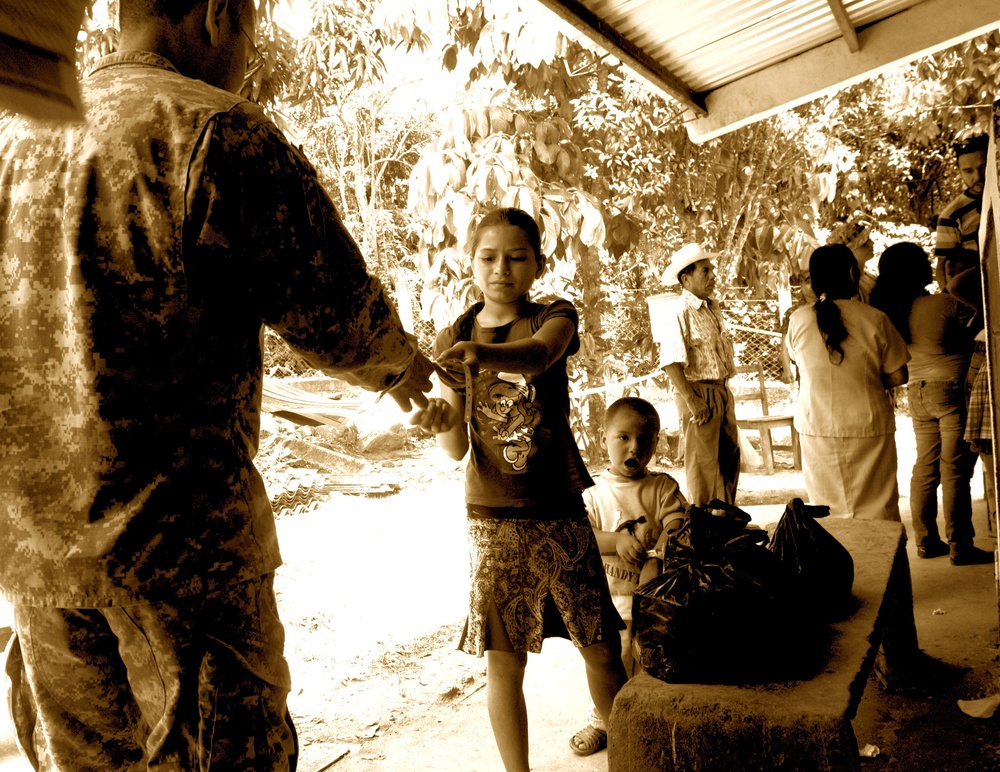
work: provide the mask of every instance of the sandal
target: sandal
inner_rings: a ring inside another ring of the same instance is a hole
[[[607,747],[607,732],[589,725],[576,733],[569,742],[570,746],[574,753],[581,756],[589,756]]]

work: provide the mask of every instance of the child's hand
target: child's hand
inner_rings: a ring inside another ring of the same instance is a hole
[[[410,424],[416,426],[429,433],[436,434],[448,432],[462,421],[463,417],[461,413],[447,401],[441,398],[430,398],[426,407],[418,409],[411,418]]]
[[[627,562],[639,564],[646,560],[646,549],[641,542],[637,538],[627,531],[621,531],[617,533],[616,544],[616,551],[619,557]]]
[[[437,363],[446,369],[449,369],[449,362],[456,362],[461,366],[468,367],[473,377],[478,374],[479,366],[479,360],[475,343],[467,341],[460,341],[439,354],[436,359]]]
[[[655,523],[649,522],[645,516],[636,520],[633,530],[635,536],[642,545],[645,550],[652,549],[656,543],[659,535],[658,528]]]

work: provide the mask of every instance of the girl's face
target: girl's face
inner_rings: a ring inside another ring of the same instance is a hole
[[[476,284],[483,293],[487,303],[497,305],[507,305],[519,302],[528,292],[535,279],[541,276],[544,270],[544,262],[536,255],[525,234],[520,228],[510,225],[497,225],[485,228],[480,234],[473,258],[473,275]]]

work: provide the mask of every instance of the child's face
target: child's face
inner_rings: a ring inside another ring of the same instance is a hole
[[[658,434],[654,421],[640,416],[630,409],[624,409],[618,411],[605,425],[604,438],[610,461],[610,470],[617,475],[631,478],[641,476],[650,462],[658,442]]]
[[[535,253],[525,234],[520,228],[510,225],[497,225],[485,228],[480,234],[473,258],[473,272],[475,283],[479,287],[488,303],[503,305],[515,303],[526,295],[534,281],[544,271],[544,264]]]

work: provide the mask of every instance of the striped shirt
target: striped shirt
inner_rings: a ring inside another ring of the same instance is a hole
[[[981,215],[982,197],[972,197],[967,190],[954,199],[949,204],[940,214],[937,227],[934,254],[940,256],[954,249],[964,249],[979,253],[978,239]]]
[[[713,299],[702,300],[684,288],[675,306],[675,314],[670,316],[661,345],[661,367],[676,363],[682,364],[685,378],[689,381],[714,380],[726,379],[735,374],[733,342],[717,303]]]

